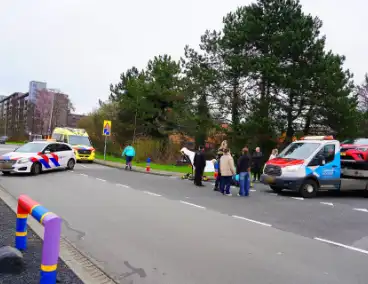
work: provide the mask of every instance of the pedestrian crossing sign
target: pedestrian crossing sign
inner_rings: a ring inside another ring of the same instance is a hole
[[[107,120],[104,120],[103,127],[103,135],[106,136],[110,136],[111,134],[111,121]]]

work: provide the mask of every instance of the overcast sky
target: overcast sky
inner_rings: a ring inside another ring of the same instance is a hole
[[[30,80],[46,81],[49,88],[57,88],[70,95],[78,113],[87,113],[97,106],[98,99],[106,100],[109,94],[109,85],[118,81],[121,73],[132,66],[143,68],[149,59],[156,55],[167,53],[178,59],[183,53],[184,45],[197,46],[201,35],[206,29],[220,29],[223,15],[241,5],[247,5],[252,1],[228,0],[224,1],[196,0],[142,0],[138,1],[118,0],[61,0],[57,1],[27,0],[0,0],[0,94],[6,95],[17,91],[26,92]],[[355,80],[360,83],[368,69],[368,38],[364,35],[366,30],[364,18],[368,7],[368,2],[363,0],[336,1],[330,0],[301,0],[306,12],[319,16],[324,22],[323,33],[327,35],[328,48],[347,56],[346,66],[355,74]]]

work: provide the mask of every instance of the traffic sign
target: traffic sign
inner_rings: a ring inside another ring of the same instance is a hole
[[[103,135],[106,136],[110,136],[111,134],[111,121],[107,120],[104,120],[103,127]]]

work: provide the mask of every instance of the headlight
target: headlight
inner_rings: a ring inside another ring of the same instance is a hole
[[[23,164],[29,162],[29,159],[27,158],[22,158],[18,160],[17,161],[18,164]]]
[[[282,169],[284,172],[295,172],[299,170],[301,166],[302,165],[294,165],[290,166],[287,166]]]
[[[360,148],[356,148],[356,150],[361,151],[363,152],[368,151],[368,148],[364,147]]]

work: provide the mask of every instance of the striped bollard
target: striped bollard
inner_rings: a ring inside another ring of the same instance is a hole
[[[26,250],[27,246],[27,218],[29,214],[42,225],[44,226],[44,234],[42,250],[42,255],[40,271],[40,284],[56,284],[57,278],[57,268],[60,249],[61,227],[62,219],[58,216],[27,196],[25,195],[21,195],[18,200],[18,204],[16,226],[16,235],[15,244],[17,249],[22,250]]]

